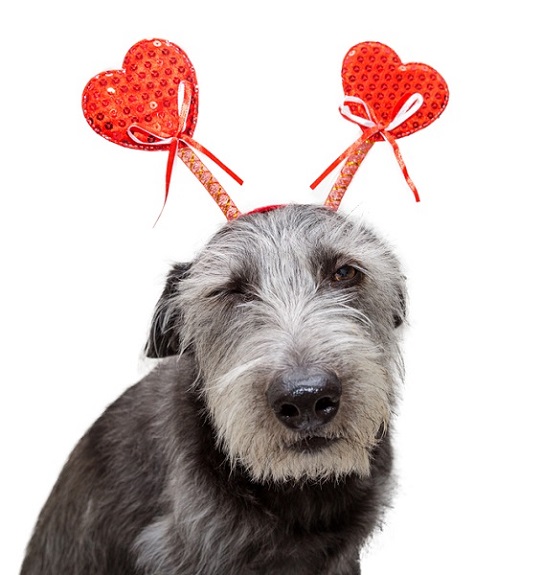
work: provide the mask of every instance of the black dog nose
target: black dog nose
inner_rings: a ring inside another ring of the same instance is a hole
[[[299,368],[288,373],[271,384],[267,392],[268,402],[279,421],[289,428],[302,431],[312,431],[330,422],[338,412],[342,389],[340,381],[335,375],[318,370],[310,370]]]

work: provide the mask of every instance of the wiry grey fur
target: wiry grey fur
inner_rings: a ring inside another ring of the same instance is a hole
[[[191,263],[174,266],[155,313],[147,354],[163,358],[155,369],[108,408],[76,446],[40,516],[22,568],[22,575],[353,575],[359,573],[359,550],[380,520],[390,489],[391,454],[389,427],[402,370],[398,328],[405,316],[405,285],[399,264],[389,249],[371,230],[323,207],[291,205],[263,213],[253,213],[226,224]],[[328,396],[319,405],[321,421],[294,420],[281,394],[318,389],[322,381]]]

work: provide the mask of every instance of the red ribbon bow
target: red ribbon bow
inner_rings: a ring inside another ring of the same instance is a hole
[[[399,126],[414,114],[421,106],[423,102],[423,97],[416,93],[407,100],[393,119],[386,125],[376,121],[375,116],[369,105],[359,97],[345,97],[344,104],[339,110],[342,116],[348,120],[368,130],[341,154],[310,186],[312,190],[319,185],[323,179],[344,160],[348,158],[336,184],[324,204],[336,210],[348,186],[361,163],[376,140],[375,136],[381,135],[391,145],[404,176],[415,197],[416,201],[420,201],[417,189],[408,173],[397,143],[392,133],[392,129]],[[365,108],[368,118],[361,117],[352,113],[348,107],[349,103],[361,104]]]
[[[183,84],[183,95],[181,109],[179,113],[179,131],[173,136],[166,138],[145,128],[138,124],[131,124],[127,130],[129,137],[136,143],[169,150],[166,172],[165,195],[162,209],[157,219],[159,219],[166,204],[169,193],[170,183],[175,156],[178,156],[205,187],[228,219],[235,219],[241,214],[229,196],[196,154],[191,148],[194,148],[208,157],[220,167],[238,183],[242,185],[244,181],[206,148],[191,137],[186,131],[186,125],[192,97],[192,90],[190,84]],[[144,135],[146,140],[139,139],[137,133]]]

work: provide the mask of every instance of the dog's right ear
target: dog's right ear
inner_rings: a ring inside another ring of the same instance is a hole
[[[174,265],[167,277],[166,284],[161,296],[156,306],[152,320],[149,337],[145,349],[145,356],[152,358],[162,358],[180,354],[182,322],[183,322],[182,312],[176,300],[179,290],[179,284],[188,274],[190,267],[190,263],[179,263]]]

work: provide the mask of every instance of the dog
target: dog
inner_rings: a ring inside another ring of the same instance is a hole
[[[191,262],[173,266],[152,319],[146,354],[157,359],[157,367],[108,407],[75,447],[41,513],[26,552],[20,575],[352,575],[360,573],[360,550],[383,519],[394,486],[390,427],[403,375],[400,326],[406,321],[406,286],[400,263],[385,241],[365,225],[320,205],[288,205],[244,215],[225,224]]]

